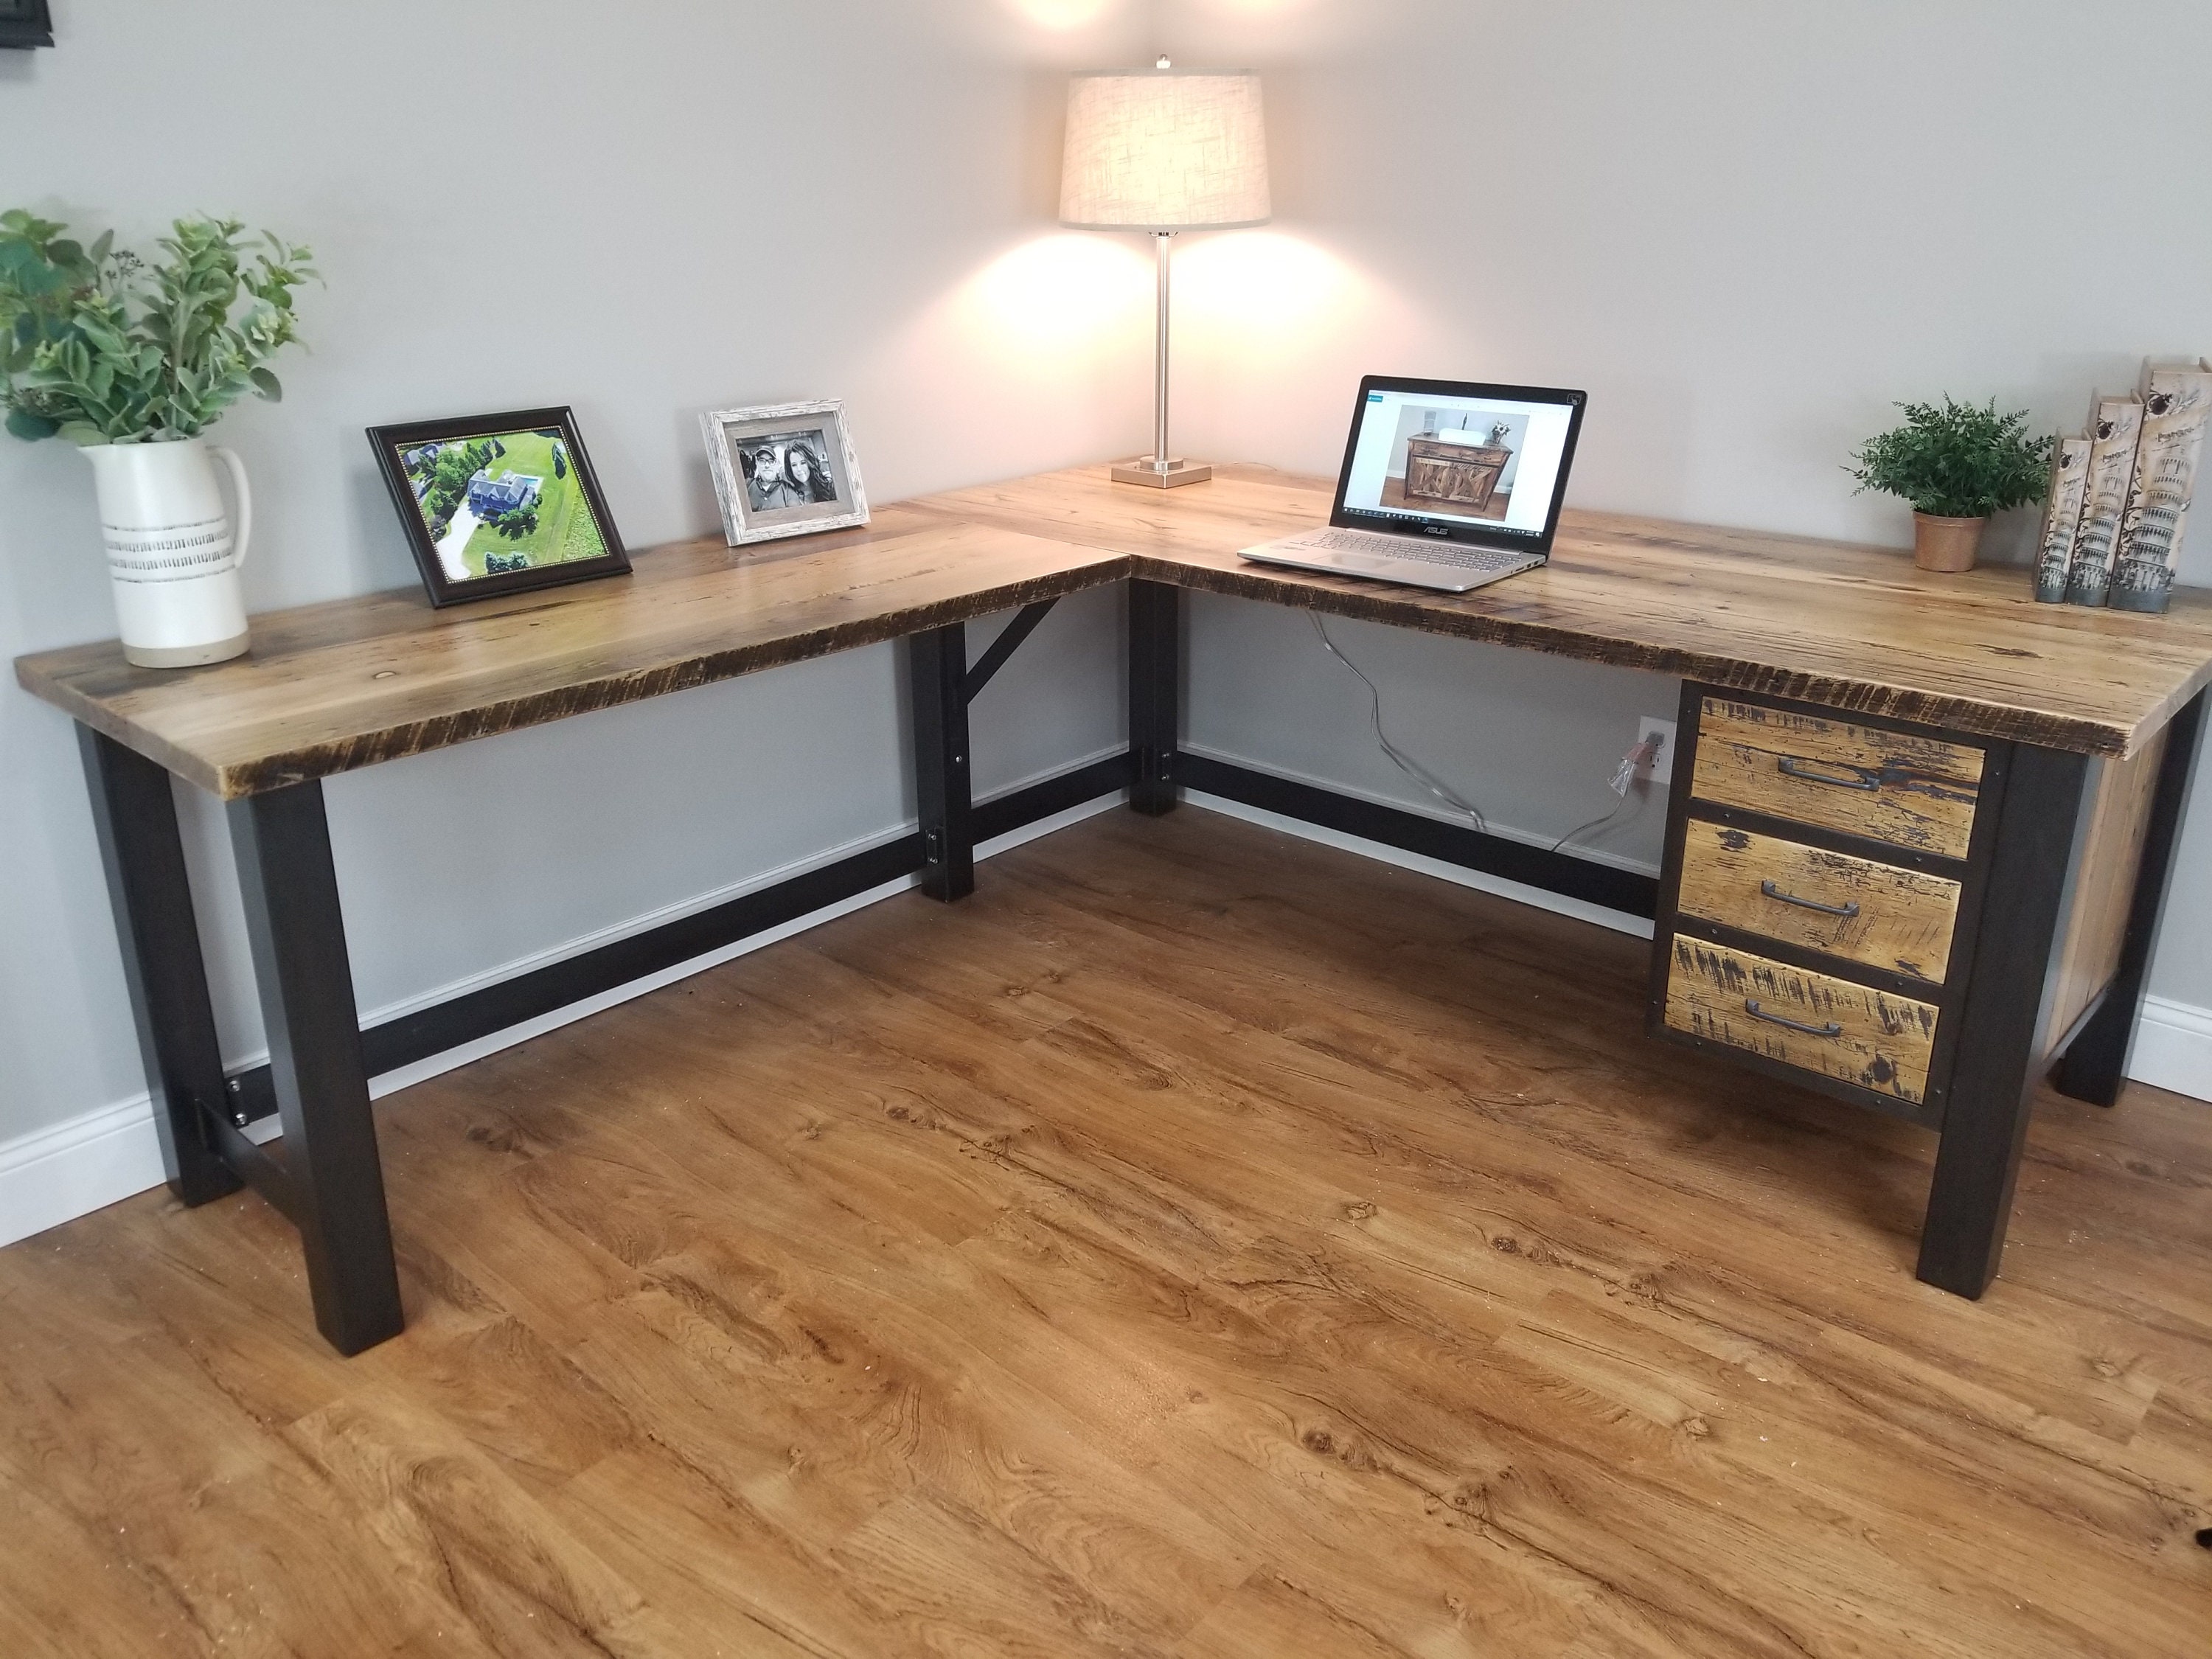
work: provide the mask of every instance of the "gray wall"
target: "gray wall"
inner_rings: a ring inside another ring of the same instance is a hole
[[[2031,410],[2043,429],[2079,430],[2094,389],[2130,390],[2144,355],[2212,354],[2212,217],[2199,210],[2212,160],[2203,75],[2212,62],[2212,9],[2189,0],[2112,0],[2090,9],[2059,0],[1856,0],[1845,6],[1776,5],[1769,0],[1404,1],[1217,2],[1163,7],[1164,46],[1185,60],[1249,63],[1265,73],[1279,219],[1269,229],[1191,242],[1178,267],[1182,448],[1334,473],[1358,375],[1378,371],[1582,386],[1592,394],[1570,497],[1583,506],[1906,545],[1910,509],[1887,498],[1854,495],[1841,464],[1854,444],[1894,418],[1892,402],[1943,393]],[[1497,650],[1334,624],[1340,642],[1383,687],[1390,735],[1511,828],[1553,837],[1607,805],[1605,781],[1642,714],[1670,710],[1674,688],[1632,673],[1501,665]],[[1364,687],[1324,657],[1305,625],[1246,605],[1199,606],[1200,653],[1234,659],[1204,673],[1192,719],[1198,744],[1432,809],[1374,750]],[[2205,768],[2153,978],[2154,992],[2203,1009],[2212,1000],[2212,768]],[[1656,860],[1660,801],[1601,839],[1618,854]],[[2212,583],[2212,508],[2192,521],[2183,579]],[[2018,547],[2033,527],[2020,514],[1991,532],[2000,552]]]
[[[377,421],[573,400],[623,532],[638,546],[714,527],[695,411],[721,404],[842,394],[878,499],[1134,449],[1147,429],[1150,271],[1138,239],[1057,234],[1050,225],[1063,70],[1146,58],[1254,64],[1267,73],[1279,221],[1268,230],[1187,240],[1178,265],[1178,447],[1333,471],[1358,374],[1370,368],[1578,385],[1594,394],[1573,495],[1583,504],[1903,543],[1904,508],[1850,495],[1838,464],[1905,396],[1996,396],[2057,425],[2132,377],[2140,355],[2212,348],[2212,222],[2191,210],[2212,157],[2201,90],[2212,15],[2190,4],[2047,3],[1856,3],[1283,0],[664,1],[614,10],[580,0],[416,0],[365,9],[246,0],[58,0],[58,51],[0,57],[0,198],[142,240],[179,210],[228,211],[314,244],[331,283],[304,305],[312,352],[283,365],[290,396],[223,423],[256,473],[261,526],[248,588],[258,610],[414,580],[358,429]],[[872,650],[377,769],[334,784],[331,801],[364,1006],[398,1005],[888,830],[905,813],[893,653]],[[67,723],[10,687],[0,712],[0,1139],[127,1097],[141,1086]],[[1609,805],[1603,782],[1639,714],[1672,708],[1666,682],[1339,623],[1337,641],[1384,685],[1393,733],[1509,829],[1553,836]],[[1373,749],[1364,691],[1293,616],[1209,599],[1194,605],[1194,739],[1218,751],[1429,807]],[[0,442],[0,654],[112,634],[87,467],[66,448]],[[987,786],[1059,765],[1115,740],[1113,608],[1104,596],[1062,609],[979,713],[979,776]],[[258,1047],[213,813],[191,811],[231,1051]],[[2212,1007],[2212,939],[2201,924],[2168,930],[2155,988]],[[2190,836],[2176,915],[2212,915],[2212,802]],[[1633,863],[1656,855],[1656,799],[1606,831],[1600,848]],[[514,226],[486,226],[477,204],[519,182],[532,204]],[[2191,536],[2191,576],[2212,580],[2210,514]]]
[[[1132,56],[1126,17],[1057,30],[977,0],[817,6],[673,0],[611,9],[593,0],[416,0],[367,8],[250,0],[59,0],[56,51],[0,54],[0,201],[143,243],[181,210],[225,212],[313,244],[329,283],[301,302],[308,351],[281,362],[287,401],[240,408],[217,428],[252,468],[258,506],[248,608],[259,610],[416,580],[361,429],[371,422],[573,401],[620,528],[636,548],[716,528],[696,411],[811,395],[843,396],[875,499],[1016,474],[1127,447],[1146,424],[1150,292],[1139,247],[1051,227],[1065,67]],[[343,777],[328,793],[363,1007],[404,1003],[889,830],[909,812],[895,655],[885,647]],[[69,722],[9,684],[0,707],[0,1140],[122,1100],[143,1089]],[[113,634],[88,465],[67,446],[0,440],[0,656]],[[1116,742],[1115,605],[1103,593],[1062,607],[977,707],[978,786],[998,787]],[[217,955],[220,1013],[233,1056],[260,1047],[218,812],[188,799],[187,827]],[[485,212],[512,190],[526,209]]]

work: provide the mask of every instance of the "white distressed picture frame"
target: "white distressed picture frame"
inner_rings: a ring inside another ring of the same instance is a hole
[[[702,415],[701,422],[727,542],[732,547],[865,525],[871,515],[842,399],[825,399],[713,410]],[[832,465],[839,488],[836,500],[763,511],[753,508],[738,451],[744,441],[773,439],[803,421],[835,429]]]

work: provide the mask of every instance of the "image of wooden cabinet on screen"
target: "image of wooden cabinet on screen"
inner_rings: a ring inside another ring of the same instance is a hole
[[[1401,411],[1400,423],[1380,495],[1381,507],[1504,520],[1509,509],[1517,460],[1525,442],[1526,413],[1470,414],[1409,404]]]

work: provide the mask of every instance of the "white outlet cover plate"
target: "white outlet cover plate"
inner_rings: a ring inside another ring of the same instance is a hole
[[[1640,720],[1637,741],[1639,745],[1655,734],[1661,738],[1662,744],[1653,761],[1639,769],[1639,775],[1653,783],[1671,785],[1676,744],[1676,725],[1674,721],[1647,716]]]

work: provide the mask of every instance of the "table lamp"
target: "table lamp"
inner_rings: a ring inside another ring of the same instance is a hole
[[[1170,239],[1177,230],[1249,227],[1266,222],[1271,216],[1260,82],[1254,73],[1176,70],[1164,56],[1152,70],[1089,72],[1073,76],[1069,93],[1060,216],[1072,228],[1148,231],[1155,236],[1158,270],[1155,434],[1152,454],[1112,465],[1114,480],[1164,489],[1207,479],[1211,467],[1170,457],[1168,445]]]

